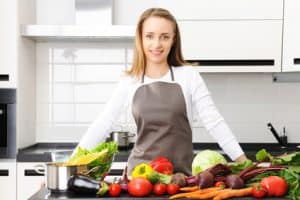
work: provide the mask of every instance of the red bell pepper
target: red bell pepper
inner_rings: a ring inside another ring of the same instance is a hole
[[[160,156],[154,159],[154,160],[150,162],[150,167],[151,165],[152,169],[160,173],[169,175],[173,174],[173,166],[171,162],[166,158],[162,156]]]

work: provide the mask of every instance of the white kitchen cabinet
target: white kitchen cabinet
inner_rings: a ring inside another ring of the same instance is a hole
[[[166,0],[158,2],[158,7],[162,7],[167,9],[173,14],[176,19],[181,20],[216,20],[233,19],[237,20],[262,19],[282,19],[283,7],[283,0],[246,0],[242,1],[230,0],[223,1],[225,0],[184,0],[186,1],[178,0]]]
[[[296,0],[287,0],[289,1],[285,1],[284,12],[283,38],[283,54],[282,71],[300,71],[300,31],[299,27],[300,23],[299,18],[300,20],[300,11],[299,13],[300,5],[300,1]]]
[[[198,61],[203,66],[198,67],[199,71],[210,72],[266,72],[279,72],[281,69],[281,58],[282,20],[256,20],[250,21],[236,20],[217,20],[213,21],[180,21],[179,25],[182,36],[182,51],[186,60]]]
[[[18,200],[22,200],[27,199],[40,189],[42,183],[45,182],[45,176],[37,173],[35,172],[35,168],[38,167],[44,166],[44,164],[43,163],[31,162],[18,162],[17,167],[17,175],[18,173],[17,182],[17,198]]]
[[[0,42],[1,46],[0,61],[0,88],[16,88],[16,81],[17,59],[17,38],[18,34],[17,17],[18,16],[17,9],[17,0],[2,0],[0,3]]]
[[[228,0],[225,1],[221,0],[184,0],[186,1],[178,0],[165,0],[161,1],[157,0],[146,1],[134,0],[130,1],[133,6],[128,6],[128,0],[114,0],[114,24],[131,25],[136,25],[142,12],[148,8],[155,7],[161,7],[170,11],[177,20],[222,20],[226,19],[237,20],[262,19],[282,19],[283,7],[283,0],[248,0],[244,1]]]
[[[13,161],[0,160],[0,184],[1,192],[0,197],[1,199],[10,200],[15,200],[16,198],[16,163],[17,162]]]

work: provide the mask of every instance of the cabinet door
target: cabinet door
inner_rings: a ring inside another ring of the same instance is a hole
[[[199,61],[200,65],[199,70],[208,72],[211,71],[226,72],[230,71],[239,72],[277,72],[281,70],[281,52],[282,20],[240,21],[235,21],[229,20],[227,21],[183,21],[179,22],[182,39],[182,47],[184,58],[187,60]]]
[[[247,20],[252,19],[282,19],[283,7],[283,0],[246,0],[242,1],[230,0],[223,1],[225,0],[184,0],[186,1],[178,0],[164,0],[158,2],[158,6],[168,9],[178,20],[200,20],[233,19],[243,19]]]
[[[0,3],[0,42],[1,46],[0,61],[0,88],[16,88],[16,73],[18,56],[17,53],[17,40],[18,36],[17,23],[17,15],[18,17],[17,9],[17,5],[15,0],[2,0]]]
[[[289,1],[285,1],[284,21],[283,30],[284,28],[283,35],[283,59],[282,70],[285,71],[300,71],[300,31],[299,27],[300,11],[299,13],[300,5],[300,1],[298,0],[287,0]]]
[[[17,198],[18,200],[22,200],[27,199],[40,189],[42,183],[45,182],[45,176],[35,172],[35,168],[41,168],[45,165],[42,163],[18,163],[17,166],[17,171],[18,175],[17,180]]]
[[[0,165],[0,182],[1,192],[0,197],[1,199],[10,200],[15,200],[16,198],[16,162],[1,162]]]

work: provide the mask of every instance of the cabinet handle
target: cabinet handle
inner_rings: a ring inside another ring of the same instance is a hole
[[[9,176],[9,170],[0,170],[0,176]]]
[[[300,64],[300,58],[294,58],[294,64]]]
[[[111,169],[108,174],[110,176],[122,176],[123,172],[123,169]]]
[[[0,74],[0,81],[9,81],[9,75],[7,74]]]
[[[242,59],[226,60],[220,60],[216,59],[214,60],[185,60],[187,61],[185,62],[194,63],[200,66],[259,66],[263,65],[264,66],[273,66],[275,61],[272,59],[266,59],[258,60],[260,59],[246,60]]]
[[[35,165],[34,168],[35,173],[41,175],[39,176],[44,176],[45,174],[45,166],[41,164],[37,164],[39,165]]]
[[[32,169],[25,169],[24,172],[24,176],[44,176],[44,172],[43,174],[41,173],[36,172],[36,170]]]

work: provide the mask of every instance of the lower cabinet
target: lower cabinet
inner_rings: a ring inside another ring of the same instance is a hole
[[[44,163],[30,162],[31,163],[27,162],[21,163],[23,162],[18,162],[17,165],[17,171],[18,175],[17,180],[17,199],[20,200],[28,199],[30,197],[40,189],[41,185],[41,184],[45,182],[45,177],[43,174],[37,173],[35,169],[43,169],[44,167]]]
[[[0,199],[11,200],[15,200],[16,198],[16,162],[14,161],[5,161],[1,160],[0,163],[0,186],[1,190]]]

